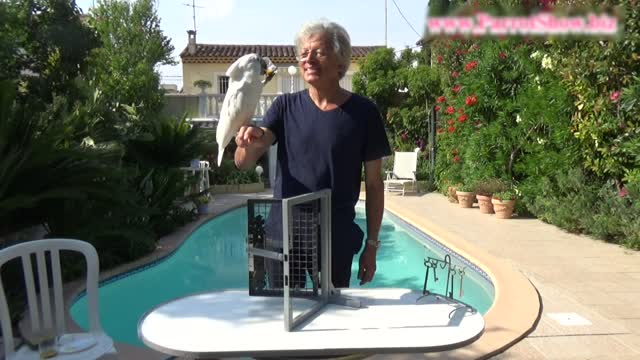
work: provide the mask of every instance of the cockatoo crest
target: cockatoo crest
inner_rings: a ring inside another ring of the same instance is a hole
[[[254,53],[242,56],[231,65],[227,70],[226,74],[229,78],[229,83],[227,92],[224,98],[216,132],[216,141],[218,144],[218,166],[220,166],[222,160],[224,149],[242,126],[250,124],[264,86],[275,75],[276,67],[268,57],[260,57]]]

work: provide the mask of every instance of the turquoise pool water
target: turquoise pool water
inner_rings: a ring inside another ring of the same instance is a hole
[[[99,289],[99,302],[103,329],[116,341],[138,346],[144,346],[137,336],[137,325],[143,314],[159,304],[194,293],[227,288],[248,288],[247,257],[245,246],[247,210],[243,207],[226,213],[211,220],[195,230],[173,255],[151,267],[103,285]],[[441,258],[445,255],[437,245],[425,243],[424,235],[415,231],[390,214],[385,213],[380,235],[382,245],[378,253],[377,272],[373,281],[363,287],[398,287],[422,290],[425,273],[423,261],[426,255]],[[483,314],[490,308],[494,297],[494,287],[480,274],[467,268],[464,284],[464,293],[460,300],[473,306]],[[71,306],[71,317],[86,330],[88,324],[86,313],[86,298],[82,297]],[[439,281],[435,284],[430,273],[429,290],[444,294],[446,283],[445,273],[438,273]],[[356,278],[358,266],[356,255],[352,268],[351,288],[360,287]],[[363,208],[359,208],[356,221],[366,233],[366,222]],[[458,299],[459,293],[457,284],[453,295]],[[461,264],[454,258],[454,264]]]

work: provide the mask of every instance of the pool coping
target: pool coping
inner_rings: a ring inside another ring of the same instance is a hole
[[[437,353],[447,357],[485,359],[504,351],[534,330],[541,314],[541,305],[538,292],[525,276],[506,263],[437,224],[392,204],[385,202],[385,210],[469,261],[485,272],[494,287],[495,293],[493,304],[484,316],[485,330],[475,342],[459,348]],[[246,198],[261,196],[270,196],[269,192],[258,194],[243,194],[237,197],[231,196],[230,204],[223,204],[212,212],[181,228],[175,232],[160,239],[156,249],[150,254],[135,261],[105,271],[100,273],[99,286],[103,286],[122,277],[131,275],[164,260],[173,254],[193,232],[210,220],[229,211],[246,205]],[[82,330],[70,315],[70,309],[75,301],[85,290],[85,281],[83,279],[65,284],[66,324],[72,332]],[[143,354],[145,359],[165,359],[173,357],[147,348],[143,348],[115,341],[120,359],[140,359]],[[365,201],[363,193],[359,200]],[[125,353],[130,353],[132,357],[127,357]],[[517,308],[517,312],[509,313]]]
[[[504,351],[531,333],[536,327],[541,317],[542,309],[540,296],[537,290],[527,277],[504,260],[498,258],[454,233],[425,217],[407,210],[396,204],[385,202],[385,210],[405,221],[483,269],[490,277],[494,286],[495,294],[493,303],[484,316],[485,322],[485,330],[479,339],[469,345],[453,350],[438,353],[438,355],[447,358],[462,358],[485,359],[491,357]]]

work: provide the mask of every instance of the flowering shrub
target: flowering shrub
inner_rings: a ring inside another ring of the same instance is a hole
[[[563,83],[574,97],[574,111],[572,118],[574,125],[573,133],[580,142],[580,155],[585,168],[599,176],[613,179],[619,187],[626,170],[640,167],[640,120],[638,116],[640,112],[640,46],[640,0],[597,1],[605,5],[620,4],[624,12],[624,37],[618,41],[554,41],[549,50],[550,56],[556,59],[558,72],[564,79]]]
[[[431,48],[436,58],[435,66],[443,78],[443,92],[436,97],[439,117],[437,135],[438,152],[436,170],[437,186],[444,194],[450,184],[483,182],[501,179],[517,186],[520,214],[531,214],[571,231],[590,233],[632,247],[640,247],[640,227],[631,219],[640,217],[640,207],[631,188],[639,188],[640,169],[640,124],[638,116],[640,103],[639,61],[640,7],[637,1],[625,0],[620,2],[627,10],[623,41],[563,40],[500,39],[482,40],[459,39],[433,41]],[[569,174],[582,180],[572,183],[568,178]]]

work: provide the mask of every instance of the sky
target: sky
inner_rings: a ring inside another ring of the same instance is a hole
[[[323,17],[341,24],[350,34],[352,45],[360,46],[373,45],[385,45],[385,0],[216,0],[195,0],[196,16],[197,42],[208,44],[248,44],[291,45],[295,34],[302,24],[307,21]],[[424,27],[428,0],[387,0],[387,46],[402,50],[405,46],[414,47]],[[175,48],[173,55],[176,60],[180,61],[179,54],[187,46],[187,30],[193,29],[193,11],[191,5],[193,0],[156,0],[162,28],[166,36],[170,37]],[[159,68],[163,83],[173,83],[182,86],[182,64],[172,66],[163,66]],[[76,0],[77,5],[86,13],[97,0]],[[400,10],[407,20],[403,19]]]

